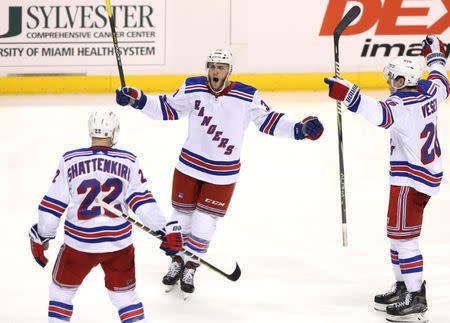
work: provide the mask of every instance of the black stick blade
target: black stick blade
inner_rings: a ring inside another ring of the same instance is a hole
[[[236,265],[235,270],[230,274],[225,276],[230,280],[233,281],[233,282],[238,280],[239,279],[241,275],[241,271],[239,266],[237,262]]]
[[[360,7],[355,5],[349,10],[336,27],[334,31],[334,37],[335,39],[339,38],[346,28],[358,17],[361,12],[361,8]]]

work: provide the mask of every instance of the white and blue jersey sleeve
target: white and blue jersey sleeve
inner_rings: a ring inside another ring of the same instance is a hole
[[[426,81],[422,80],[419,83],[419,87],[424,94],[425,92],[429,96],[434,96],[439,104],[441,102],[448,98],[450,93],[449,88],[449,82],[447,72],[445,66],[439,63],[431,64],[430,71],[428,77]]]
[[[46,194],[41,201],[38,207],[39,220],[38,225],[38,233],[44,237],[50,237],[52,238],[56,236],[56,232],[63,214],[68,206],[70,198],[70,194],[66,174],[64,167],[64,159],[61,158],[51,185]]]
[[[163,95],[155,96],[147,95],[147,102],[141,111],[152,119],[159,120],[178,120],[188,115],[191,109],[189,104],[186,103],[190,101],[186,94],[186,83],[182,83],[184,84],[172,95]]]
[[[155,231],[160,230],[165,227],[166,221],[151,191],[147,189],[147,181],[139,165],[139,163],[136,159],[134,166],[131,170],[130,181],[128,189],[126,194],[125,201],[129,207],[141,220],[145,225]]]
[[[291,121],[286,117],[284,113],[280,113],[275,111],[271,111],[269,107],[262,99],[258,91],[254,92],[252,104],[250,106],[250,113],[251,119],[254,123],[260,132],[274,136],[280,137],[284,137],[294,139],[294,126],[296,122]]]
[[[349,111],[359,114],[364,117],[367,121],[373,125],[387,129],[391,128],[391,127],[395,128],[399,123],[401,118],[396,118],[397,111],[402,104],[400,99],[396,97],[390,97],[387,99],[380,101],[374,99],[366,95],[361,93],[360,98],[358,105],[348,109],[351,110]]]

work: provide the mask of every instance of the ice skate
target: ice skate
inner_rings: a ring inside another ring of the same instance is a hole
[[[403,300],[406,295],[407,291],[406,286],[404,282],[396,282],[387,293],[376,295],[374,298],[374,310],[381,311],[385,312],[387,306],[392,305],[399,302]]]
[[[425,283],[424,281],[421,288],[418,292],[407,293],[403,301],[397,303],[389,306],[386,309],[386,320],[390,322],[428,322],[425,316],[427,309],[426,292],[425,287]]]
[[[181,280],[181,290],[183,291],[184,299],[185,300],[187,300],[192,293],[193,293],[195,289],[194,284],[194,277],[196,270],[196,269],[199,265],[195,263],[188,261],[185,266],[183,272]]]
[[[164,284],[165,288],[165,292],[167,293],[173,290],[175,286],[176,286],[182,275],[184,267],[182,258],[179,256],[174,256],[170,265],[167,273],[163,278],[162,283]]]

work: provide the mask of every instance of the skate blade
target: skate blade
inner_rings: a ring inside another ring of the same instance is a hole
[[[183,297],[184,301],[188,300],[192,294],[193,293],[189,293],[183,292]]]
[[[425,323],[429,320],[425,317],[425,313],[420,313],[418,314],[413,314],[402,316],[395,316],[387,314],[386,319],[386,320],[390,322],[411,323],[420,322]]]
[[[179,284],[177,283],[176,283],[172,285],[165,285],[165,293],[168,293],[175,289],[175,287]]]

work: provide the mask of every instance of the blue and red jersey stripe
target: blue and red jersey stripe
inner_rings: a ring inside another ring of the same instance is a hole
[[[114,149],[102,149],[94,147],[89,148],[84,148],[67,152],[63,156],[65,162],[77,157],[86,157],[96,155],[100,150],[103,155],[120,158],[124,158],[129,160],[133,162],[136,160],[136,156],[130,152],[124,150]]]
[[[270,135],[274,135],[274,131],[279,121],[284,114],[276,112],[272,111],[274,112],[269,113],[266,118],[262,125],[260,126],[259,131],[263,132]]]
[[[52,198],[48,196],[44,196],[38,208],[40,211],[44,212],[49,213],[59,218],[60,218],[63,213],[64,213],[66,208],[69,205],[56,199]]]
[[[440,186],[443,174],[442,172],[435,174],[432,173],[425,168],[420,166],[414,165],[408,162],[404,161],[391,161],[390,164],[391,165],[390,174],[392,176],[407,177],[422,183],[428,186],[432,187],[436,187]]]
[[[211,160],[199,155],[192,152],[184,148],[183,148],[180,155],[179,160],[184,164],[202,172],[215,175],[222,175],[220,176],[233,175],[239,173],[240,169],[240,160],[228,161],[217,161]]]
[[[88,228],[81,227],[77,226],[66,220],[64,228],[66,235],[78,241],[86,243],[95,243],[108,242],[119,241],[127,238],[131,236],[132,230],[132,226],[129,222],[125,222],[119,225],[115,226],[103,226]]]
[[[130,195],[126,200],[126,202],[133,211],[135,213],[138,208],[138,207],[144,204],[151,203],[155,203],[156,201],[150,191],[147,190],[143,192],[136,192]]]
[[[179,118],[177,111],[171,107],[167,101],[167,99],[166,95],[162,96],[159,96],[160,106],[163,118],[163,120],[178,120]]]
[[[206,84],[194,84],[190,85],[186,85],[185,90],[185,92],[186,94],[198,92],[202,92],[209,93],[209,90]],[[206,79],[205,80],[206,82]]]
[[[253,100],[254,95],[245,92],[234,89],[231,90],[225,94],[225,96],[229,96],[243,100],[248,102],[252,102]]]
[[[387,129],[394,123],[394,119],[392,111],[388,104],[382,101],[380,101],[381,107],[382,107],[383,117],[382,123],[379,126],[384,128]]]
[[[447,96],[448,97],[450,93],[449,88],[449,81],[446,76],[437,71],[433,70],[432,71],[431,70],[427,79],[431,81],[434,80],[438,80],[442,82],[446,90]]]

